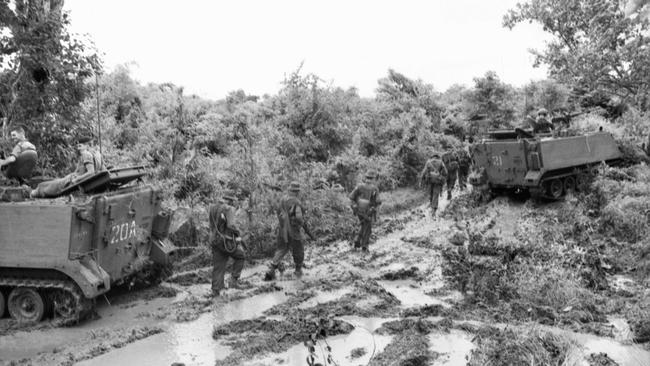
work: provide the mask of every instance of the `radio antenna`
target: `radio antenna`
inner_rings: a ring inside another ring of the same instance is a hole
[[[101,127],[100,118],[100,105],[99,90],[98,75],[96,71],[95,73],[96,85],[96,101],[97,119],[98,141],[99,148],[99,152],[100,156],[103,156],[102,147]]]

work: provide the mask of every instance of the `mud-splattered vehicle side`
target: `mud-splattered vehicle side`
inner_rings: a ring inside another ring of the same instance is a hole
[[[161,191],[145,185],[132,184],[146,173],[143,167],[132,167],[99,172],[64,193],[73,195],[51,199],[25,200],[18,194],[5,194],[11,202],[0,202],[0,318],[6,311],[16,321],[38,322],[51,310],[56,317],[75,320],[92,308],[92,300],[110,290],[111,286],[125,281],[157,264],[166,265],[174,248],[166,239],[171,215],[161,207],[163,196]]]

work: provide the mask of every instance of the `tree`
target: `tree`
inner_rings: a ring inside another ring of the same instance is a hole
[[[322,81],[318,76],[311,74],[302,77],[299,68],[284,80],[284,86],[277,97],[272,102],[273,108],[278,110],[276,120],[281,128],[286,129],[288,133],[280,149],[281,153],[304,162],[312,161],[323,162],[343,151],[351,142],[351,133],[349,127],[349,116],[351,112],[347,100],[351,96],[341,89],[321,86]],[[354,91],[352,97],[358,97]]]
[[[515,91],[511,86],[500,81],[496,73],[492,71],[488,71],[483,78],[474,78],[475,86],[467,95],[465,99],[469,105],[466,108],[473,114],[482,114],[486,115],[492,126],[496,128],[503,127],[510,127],[515,118]]]
[[[38,147],[42,153],[39,159],[46,166],[60,168],[66,165],[68,152],[65,148],[68,144],[68,138],[80,129],[90,130],[92,126],[82,124],[81,102],[92,92],[92,84],[85,83],[87,78],[100,71],[101,67],[97,54],[89,51],[88,46],[68,33],[69,17],[62,10],[64,0],[0,0],[0,115],[3,119],[3,135],[10,124],[23,124],[30,133],[30,138]]]
[[[648,95],[650,88],[650,48],[649,25],[647,17],[642,16],[643,7],[632,8],[629,15],[625,15],[625,1],[617,0],[532,0],[525,3],[520,3],[504,17],[504,26],[511,29],[521,22],[535,22],[541,24],[544,30],[555,36],[545,49],[532,51],[536,58],[535,65],[544,64],[548,65],[551,77],[574,88],[574,92],[588,99],[599,94],[619,98],[624,102],[634,104],[646,111],[650,106]]]
[[[388,104],[393,110],[393,115],[396,116],[404,112],[410,112],[415,108],[420,108],[424,110],[431,123],[435,128],[439,127],[440,123],[442,108],[439,103],[439,95],[435,91],[432,85],[423,83],[421,80],[413,80],[396,71],[389,69],[387,78],[383,78],[378,81],[379,85],[377,89],[377,100]]]
[[[524,101],[523,114],[525,115],[529,114],[539,108],[544,108],[552,112],[561,110],[565,111],[569,109],[569,103],[570,91],[566,86],[549,79],[530,83],[524,86],[522,91],[524,95]]]

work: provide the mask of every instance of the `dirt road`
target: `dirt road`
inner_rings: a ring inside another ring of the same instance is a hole
[[[246,267],[242,279],[248,283],[245,289],[228,289],[221,298],[214,301],[206,297],[209,292],[209,267],[173,275],[170,283],[135,293],[113,295],[99,301],[96,318],[72,327],[53,327],[46,324],[31,329],[7,330],[0,338],[0,364],[67,365],[171,365],[178,362],[187,365],[306,365],[310,359],[327,365],[327,358],[337,365],[387,365],[404,363],[411,365],[466,365],[486,332],[484,323],[466,316],[458,307],[464,296],[443,279],[441,250],[450,247],[449,239],[455,223],[451,218],[437,217],[433,220],[422,206],[390,217],[382,217],[376,231],[377,237],[368,254],[353,251],[347,240],[324,247],[309,248],[306,255],[307,271],[303,279],[295,279],[290,269],[272,283],[261,280],[266,267],[264,263]],[[602,353],[613,364],[634,366],[650,365],[650,351],[630,343],[627,323],[618,319],[612,319],[615,337],[602,337],[531,323],[490,322],[491,332],[522,331],[567,338],[572,345],[567,357],[568,364],[591,365]],[[488,204],[482,216],[473,218],[478,221],[497,216],[502,218],[490,230],[507,236],[517,229],[514,223],[523,207],[504,199],[498,199]]]

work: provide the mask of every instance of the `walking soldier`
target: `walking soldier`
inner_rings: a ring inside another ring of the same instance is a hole
[[[434,152],[431,159],[427,161],[423,170],[420,174],[420,185],[427,185],[428,190],[430,195],[429,199],[432,212],[432,216],[436,213],[438,206],[438,199],[442,191],[442,187],[447,179],[448,172],[444,164],[440,158],[440,153]]]
[[[226,265],[229,258],[233,258],[234,262],[231,275],[230,287],[237,287],[239,278],[244,265],[245,255],[239,231],[235,224],[235,212],[236,198],[229,195],[224,195],[218,203],[209,207],[210,240],[212,252],[213,269],[212,276],[212,292],[213,296],[218,296],[221,290],[225,288],[224,281],[224,277],[226,270]]]
[[[358,184],[352,192],[349,197],[352,202],[351,206],[354,214],[359,218],[360,224],[360,229],[354,243],[354,248],[361,248],[362,251],[368,251],[368,247],[370,239],[372,224],[376,217],[377,209],[381,203],[379,196],[379,191],[374,182],[376,175],[373,171],[368,171],[365,175],[362,183]]]
[[[275,270],[279,268],[283,259],[289,251],[291,251],[294,263],[296,277],[301,277],[303,273],[302,270],[304,263],[304,247],[301,229],[313,240],[313,236],[306,225],[305,209],[298,196],[300,189],[300,184],[294,181],[290,183],[289,191],[280,201],[277,209],[277,213],[279,221],[279,226],[277,242],[277,247],[268,272],[266,274],[264,279],[268,281],[275,279]]]

